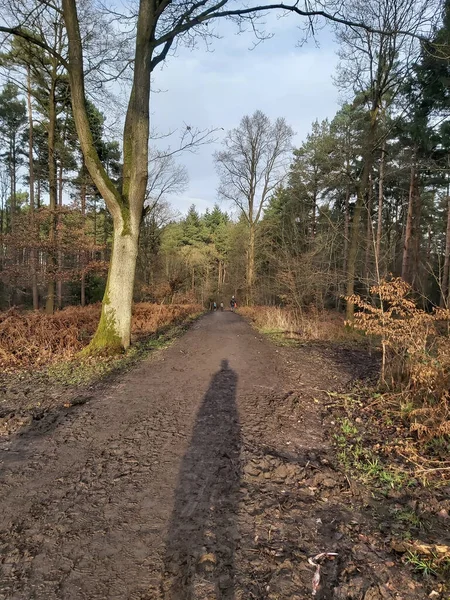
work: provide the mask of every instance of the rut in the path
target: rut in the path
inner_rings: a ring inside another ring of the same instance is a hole
[[[358,536],[367,523],[352,501],[345,478],[333,469],[329,445],[323,435],[321,415],[316,402],[322,390],[348,378],[355,367],[336,363],[333,358],[320,360],[306,352],[296,357],[273,347],[237,315],[228,312],[211,314],[201,319],[176,343],[125,375],[120,382],[86,404],[59,414],[50,414],[10,441],[2,452],[0,539],[1,561],[0,600],[44,600],[298,600],[310,597],[312,572],[306,558],[318,552],[339,550],[339,560],[324,566],[320,599],[382,600],[396,597],[388,586],[403,589],[403,600],[423,599],[423,590],[409,590],[402,570],[387,574],[385,550],[362,548]]]

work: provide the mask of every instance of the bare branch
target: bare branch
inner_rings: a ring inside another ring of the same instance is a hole
[[[287,161],[290,155],[293,132],[283,119],[279,118],[273,123],[260,111],[256,111],[251,117],[247,116],[242,119],[239,128],[229,131],[223,143],[225,149],[215,154],[216,167],[220,177],[221,183],[219,193],[221,197],[236,204],[250,225],[259,223],[264,206],[273,190],[281,183],[287,173]]]

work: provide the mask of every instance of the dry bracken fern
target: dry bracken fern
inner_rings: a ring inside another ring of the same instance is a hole
[[[380,337],[383,350],[383,360],[382,383],[391,391],[400,392],[403,401],[407,400],[415,407],[409,414],[411,421],[411,428],[421,439],[429,439],[436,436],[446,436],[450,434],[449,403],[450,375],[450,342],[448,334],[448,325],[450,321],[450,309],[436,309],[431,312],[427,312],[417,306],[414,300],[411,287],[399,277],[388,281],[384,280],[378,285],[371,288],[373,304],[357,295],[348,298],[359,310],[355,315],[353,326],[367,333]]]

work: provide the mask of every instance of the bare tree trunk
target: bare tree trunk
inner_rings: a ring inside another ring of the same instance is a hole
[[[360,237],[361,215],[364,202],[364,198],[367,192],[370,170],[371,172],[372,160],[371,155],[366,158],[364,165],[360,183],[358,188],[357,199],[353,216],[351,231],[351,237],[348,258],[347,281],[347,297],[352,297],[354,293],[354,287],[356,272],[356,266]],[[353,321],[354,309],[354,303],[351,301],[347,301],[346,312],[346,317],[349,322]]]
[[[351,187],[347,186],[345,198],[345,205],[344,228],[344,246],[343,253],[344,251],[343,264],[343,270],[345,274],[347,273],[348,259],[349,234],[350,230],[350,213],[349,209],[350,193],[350,188]]]
[[[37,281],[37,272],[36,249],[34,245],[36,236],[35,221],[35,209],[34,186],[35,185],[34,176],[33,147],[33,118],[31,96],[31,73],[29,65],[27,68],[27,101],[28,109],[29,131],[29,187],[30,209],[30,222],[32,234],[32,245],[30,251],[30,264],[32,288],[33,310],[39,310],[39,301]]]
[[[93,235],[94,241],[94,245],[97,246],[97,209],[96,211],[97,200],[95,196],[94,197],[93,203],[94,211],[94,217],[93,221],[94,221]]]
[[[108,232],[108,222],[107,224],[108,214],[106,208],[103,215],[103,246],[101,254],[101,260],[106,261],[107,252]]]
[[[373,246],[373,230],[372,217],[373,185],[372,174],[370,174],[369,179],[367,195],[367,212],[366,231],[366,235],[364,271],[364,278],[367,288],[367,292],[369,292],[370,284],[369,280],[370,274],[370,259],[371,249]]]
[[[255,224],[250,222],[249,229],[249,243],[247,257],[247,305],[252,304],[253,300],[254,287],[255,273]]]
[[[38,211],[41,207],[41,179],[39,175],[37,182],[37,196],[36,200],[37,204],[36,204]]]
[[[419,184],[419,175],[416,171],[414,198],[414,218],[413,233],[412,256],[412,285],[421,290],[423,295],[421,271],[421,243],[422,239],[421,230],[422,200],[421,192]]]
[[[52,314],[55,309],[55,282],[56,270],[55,249],[56,233],[57,185],[57,180],[55,150],[56,122],[56,108],[55,91],[56,65],[54,59],[53,68],[53,74],[49,97],[48,149],[49,187],[49,207],[50,217],[49,240],[50,249],[47,255],[47,266],[48,278],[46,306],[46,314]]]
[[[82,220],[83,234],[83,244],[84,246],[86,211],[86,193],[85,170],[83,165],[82,171],[82,178],[81,191],[80,195]],[[81,306],[84,307],[86,303],[86,279],[85,275],[86,257],[86,252],[83,246],[81,253],[81,296],[80,300],[81,302]]]
[[[312,215],[311,234],[312,239],[315,239],[316,233],[316,221],[317,201],[317,191],[315,186],[314,190],[313,197]]]
[[[10,171],[10,186],[11,190],[10,205],[10,228],[11,234],[15,232],[16,201],[16,143],[15,138],[11,141],[9,157],[8,159]]]
[[[409,195],[407,217],[405,230],[401,276],[406,282],[411,283],[411,268],[412,254],[413,232],[414,221],[415,203],[416,177],[416,172],[415,155],[413,155],[410,174],[410,180]]]
[[[1,194],[1,198],[0,215],[0,235],[4,233],[4,199],[3,194]],[[2,249],[1,255],[3,259],[3,247]]]
[[[384,140],[383,142],[380,159],[379,170],[378,197],[378,213],[377,224],[376,247],[375,254],[377,267],[380,271],[380,257],[381,249],[382,227],[383,204],[384,196],[384,181],[385,159],[385,152],[386,144]]]
[[[442,307],[447,306],[447,299],[449,294],[450,258],[450,194],[447,198],[447,220],[446,237],[445,250],[443,272],[442,282],[441,287],[441,291],[440,306]]]
[[[61,238],[58,230],[57,242],[58,248],[58,270],[57,293],[58,309],[61,310],[63,302],[62,299],[62,279],[63,255],[61,247]],[[59,167],[58,182],[58,206],[59,208],[57,221],[59,225],[61,222],[61,211],[63,203],[63,167],[61,161]]]
[[[130,345],[131,327],[131,308],[133,296],[134,278],[138,248],[138,227],[132,235],[123,236],[115,230],[113,239],[112,256],[104,297],[101,317],[95,338],[91,343],[91,351],[97,350],[115,352]],[[110,306],[114,308],[114,312],[107,310]]]
[[[15,231],[16,211],[16,188],[17,182],[16,163],[17,159],[16,156],[16,141],[14,136],[10,142],[10,150],[8,160],[8,164],[10,171],[10,231],[13,235]],[[11,279],[11,301],[12,305],[16,305],[18,301],[17,286],[17,277],[13,275]],[[11,261],[15,269],[17,265],[18,257],[18,253],[13,240],[13,245],[11,251]]]
[[[391,257],[391,268],[392,272],[401,275],[401,263],[404,233],[403,229],[404,229],[403,225],[400,219],[400,215],[402,211],[401,208],[404,204],[404,197],[402,193],[400,197],[395,199],[395,214],[394,219],[395,225],[394,238],[391,247],[392,254]]]

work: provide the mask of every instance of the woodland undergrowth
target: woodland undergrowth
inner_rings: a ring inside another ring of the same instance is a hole
[[[400,278],[394,278],[371,288],[369,296],[354,296],[348,299],[357,306],[353,323],[346,323],[341,315],[331,311],[301,310],[288,307],[246,307],[238,310],[260,330],[281,343],[297,345],[319,342],[331,342],[339,347],[351,345],[362,351],[379,348],[382,358],[378,382],[360,382],[349,394],[330,393],[331,403],[337,409],[338,421],[343,424],[338,436],[347,463],[359,466],[363,471],[384,477],[383,460],[402,462],[406,468],[405,473],[393,473],[392,477],[399,485],[417,475],[419,480],[447,481],[450,475],[450,310],[437,308],[431,311],[423,310],[409,285]]]
[[[14,309],[0,313],[0,370],[4,372],[35,368],[72,359],[88,344],[97,327],[100,315],[101,304],[84,307],[69,307],[52,315],[48,315],[37,311],[21,311]],[[135,340],[154,333],[166,326],[179,323],[202,310],[200,306],[195,304],[179,305],[166,305],[146,303],[139,303],[134,306],[132,322],[132,335]]]
[[[419,483],[444,485],[448,484],[450,473],[450,342],[449,336],[450,314],[449,309],[435,308],[430,311],[421,309],[410,285],[400,278],[393,278],[371,288],[369,297],[364,298],[356,295],[348,298],[357,308],[353,322],[346,324],[348,328],[359,330],[379,344],[382,357],[379,379],[375,386],[368,387],[363,384],[348,395],[342,395],[335,404],[341,409],[340,430],[337,440],[341,458],[364,477],[382,481],[393,487],[402,487]]]
[[[426,442],[436,438],[450,438],[450,310],[438,308],[428,312],[418,307],[411,288],[406,282],[399,278],[388,281],[383,280],[380,284],[371,288],[372,302],[355,295],[351,299],[359,310],[355,315],[354,327],[380,340],[382,352],[382,363],[379,382],[379,389],[385,401],[398,409],[409,424],[411,433],[415,434],[419,440]]]

